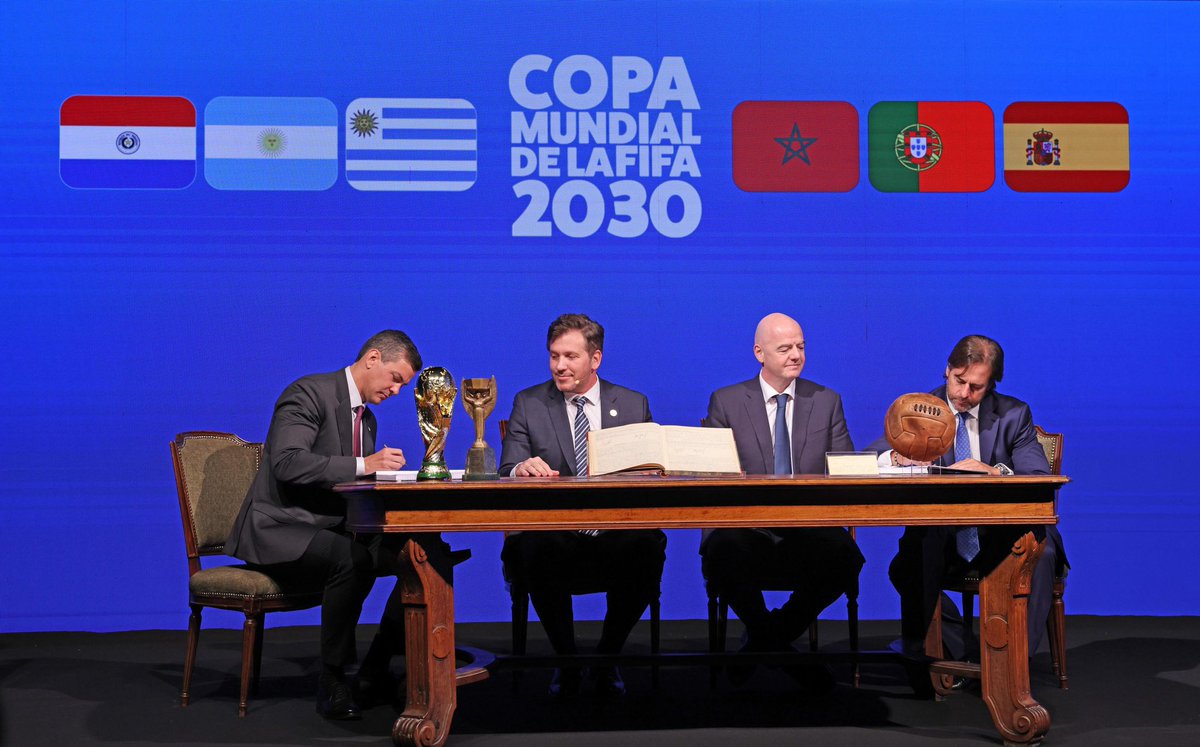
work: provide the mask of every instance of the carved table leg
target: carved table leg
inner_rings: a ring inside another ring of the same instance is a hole
[[[405,617],[407,683],[406,707],[394,725],[392,735],[395,744],[425,747],[438,747],[446,742],[456,704],[456,671],[452,571],[433,567],[423,547],[414,540],[408,540],[401,551],[399,580]]]
[[[980,588],[980,605],[982,696],[1006,745],[1039,745],[1050,726],[1050,717],[1046,709],[1033,698],[1030,692],[1027,613],[1033,573],[1044,547],[1044,542],[1039,542],[1030,531],[1015,541],[1010,553],[997,568],[982,580]]]

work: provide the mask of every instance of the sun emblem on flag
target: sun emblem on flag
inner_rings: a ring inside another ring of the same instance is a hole
[[[374,113],[367,109],[361,109],[352,115],[351,127],[355,134],[360,137],[370,137],[374,135],[378,126],[378,120]]]
[[[274,128],[268,128],[259,133],[257,140],[257,146],[260,153],[264,156],[271,158],[277,157],[283,153],[287,146],[287,138],[281,130]]]
[[[119,151],[126,155],[130,155],[136,152],[140,147],[140,138],[134,131],[126,131],[119,134],[116,140],[116,146]]]
[[[915,123],[904,128],[897,134],[894,147],[896,157],[905,168],[915,171],[925,171],[934,167],[940,162],[943,149],[941,137],[934,129],[925,124]]]

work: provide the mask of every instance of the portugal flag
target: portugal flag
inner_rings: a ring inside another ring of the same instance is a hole
[[[845,192],[854,188],[859,180],[858,111],[848,102],[744,101],[733,110],[733,178],[738,187],[747,192]]]
[[[1018,102],[1010,105],[1004,112],[1004,179],[1012,190],[1026,192],[1115,192],[1124,189],[1130,178],[1129,127],[1128,113],[1121,104],[1108,102]]]
[[[874,187],[883,192],[981,192],[990,188],[995,178],[995,158],[994,119],[991,109],[982,102],[880,102],[871,107],[868,118],[869,156],[869,176]]]

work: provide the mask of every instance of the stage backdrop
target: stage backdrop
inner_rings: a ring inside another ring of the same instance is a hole
[[[696,425],[714,388],[753,377],[752,331],[763,314],[781,310],[802,321],[808,342],[805,376],[841,392],[855,445],[873,441],[895,396],[938,386],[950,346],[966,332],[995,336],[1008,350],[1003,391],[1031,402],[1036,422],[1066,435],[1062,525],[1073,567],[1066,604],[1073,614],[1200,614],[1193,557],[1200,537],[1194,457],[1199,416],[1197,218],[1200,5],[1183,2],[148,2],[4,3],[0,15],[0,267],[3,274],[0,442],[0,631],[184,627],[187,574],[168,444],[178,431],[215,428],[261,441],[277,394],[297,376],[345,367],[368,335],[391,326],[409,331],[427,361],[459,377],[496,376],[502,400],[488,427],[493,445],[515,392],[548,378],[545,328],[560,312],[588,312],[608,330],[602,375],[646,393],[659,423]],[[495,535],[454,535],[475,557],[456,574],[460,620],[508,618]],[[695,531],[671,532],[663,595],[664,617],[701,618],[705,611]],[[895,619],[899,608],[885,574],[899,530],[864,529],[863,616]],[[378,408],[381,442],[422,453],[410,390]],[[471,429],[460,409],[448,442],[451,467],[462,467]],[[272,618],[273,624],[316,623],[314,612]],[[578,602],[581,617],[599,615],[598,598]],[[384,589],[378,588],[363,619],[375,620]]]

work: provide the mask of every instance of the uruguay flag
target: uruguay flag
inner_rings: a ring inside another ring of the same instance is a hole
[[[180,189],[192,184],[196,172],[196,114],[194,105],[185,98],[148,96],[99,96],[81,95],[68,98],[60,107],[60,176],[63,182],[73,188],[111,188]]]
[[[325,190],[333,185],[338,175],[338,115],[335,106],[328,99],[312,97],[216,97],[207,104],[204,115],[205,178],[210,185],[219,190]]]
[[[408,191],[464,191],[474,184],[477,174],[477,114],[473,105],[464,99],[403,99],[362,98],[352,101],[346,112],[346,179],[357,190]]]

